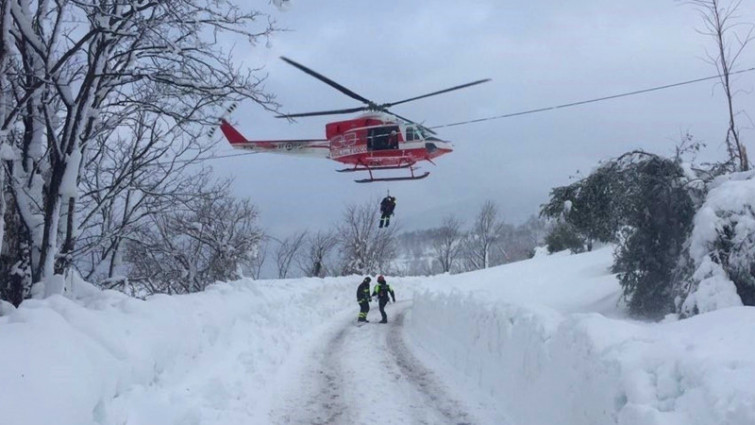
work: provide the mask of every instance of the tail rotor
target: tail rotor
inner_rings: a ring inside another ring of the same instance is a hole
[[[225,112],[218,118],[218,122],[227,121],[231,113],[238,107],[238,103],[236,102],[232,102],[225,110]],[[213,137],[213,136],[216,131],[218,127],[217,126],[213,126],[208,132],[208,137]]]

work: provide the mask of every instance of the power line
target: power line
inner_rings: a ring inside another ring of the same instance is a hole
[[[552,106],[494,116],[459,122],[429,127],[433,129],[456,126],[486,121],[511,117],[565,108],[613,99],[651,92],[700,82],[720,78],[720,75],[716,75],[702,78],[645,89],[607,96],[588,100],[574,102],[560,105]],[[754,71],[755,67],[747,69],[729,73],[733,75]]]
[[[192,162],[208,160],[235,157],[256,154],[260,152],[244,152],[242,153],[228,154],[226,155],[212,156],[197,158],[190,160],[178,160],[173,162],[179,163]]]
[[[260,153],[255,151],[256,152],[247,152],[230,154],[213,156],[201,157],[194,158],[190,159],[178,159],[173,161],[159,162],[154,163],[154,165],[163,166],[175,164],[190,163],[198,163],[202,161],[209,160],[219,159],[249,155]]]

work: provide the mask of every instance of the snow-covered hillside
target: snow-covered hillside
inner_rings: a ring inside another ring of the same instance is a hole
[[[627,320],[619,303],[620,288],[608,269],[613,258],[609,247],[578,256],[561,253],[468,274],[389,279],[400,302],[388,305],[389,325],[353,326],[358,309],[353,297],[360,277],[219,283],[206,292],[187,296],[158,296],[142,302],[117,293],[75,289],[70,296],[25,301],[17,311],[6,309],[0,320],[0,421],[3,425],[70,424],[241,424],[302,423],[300,410],[327,408],[285,401],[304,397],[323,363],[317,363],[336,341],[342,348],[329,353],[345,358],[328,361],[344,371],[325,396],[335,398],[365,392],[363,414],[344,412],[320,423],[378,423],[384,410],[384,423],[419,423],[424,405],[415,401],[405,408],[395,405],[410,394],[401,385],[407,366],[398,367],[390,378],[380,378],[380,356],[387,346],[404,345],[420,366],[436,377],[473,423],[550,424],[754,424],[755,415],[755,308],[735,307],[701,315],[688,320],[647,323]],[[347,383],[354,368],[364,375],[361,385]],[[389,404],[380,392],[397,392]],[[458,417],[458,412],[441,412],[440,418]],[[369,317],[374,322],[380,317],[375,305]],[[358,401],[343,402],[347,409]]]

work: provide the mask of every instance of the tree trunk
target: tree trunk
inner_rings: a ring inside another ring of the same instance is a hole
[[[35,272],[32,274],[38,278],[34,281],[42,280],[51,276],[54,274],[54,264],[55,256],[57,252],[56,247],[60,213],[60,208],[61,200],[58,194],[62,175],[62,171],[57,173],[53,172],[50,183],[50,187],[46,188],[47,194],[44,211],[44,219],[42,243],[40,247],[40,251],[39,262],[34,267]]]
[[[75,198],[72,197],[68,199],[68,207],[66,225],[66,235],[58,257],[55,262],[55,274],[65,274],[72,265],[73,253],[75,242],[74,231],[75,233],[75,221],[74,219],[76,202]]]

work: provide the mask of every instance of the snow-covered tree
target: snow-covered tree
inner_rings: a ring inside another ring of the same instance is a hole
[[[261,241],[257,246],[250,261],[244,270],[248,270],[252,279],[260,279],[263,269],[266,260],[270,249],[271,240],[269,237],[263,236]]]
[[[10,72],[10,24],[11,20],[10,9],[11,0],[0,0],[0,161],[4,162],[13,159],[13,153],[7,140],[7,130],[3,130],[1,126],[5,120],[8,113],[7,111],[10,106],[11,88],[9,80]],[[4,239],[5,225],[6,200],[5,195],[5,174],[0,168],[0,252],[2,252]]]
[[[88,151],[86,166],[82,167],[79,186],[81,191],[77,205],[77,243],[73,251],[74,263],[87,281],[98,282],[104,279],[111,279],[121,273],[118,269],[121,263],[123,244],[140,222],[149,219],[149,215],[161,213],[183,199],[193,196],[196,182],[207,178],[208,169],[198,169],[194,160],[208,150],[211,144],[202,142],[204,138],[194,137],[184,132],[174,132],[152,112],[139,111],[133,116],[124,118],[113,131],[98,135]]]
[[[564,220],[565,224],[572,226],[582,235],[595,240],[616,241],[617,247],[613,269],[618,275],[631,313],[638,316],[656,318],[673,310],[673,292],[674,270],[683,250],[684,242],[690,232],[692,219],[695,209],[696,186],[690,184],[691,177],[678,161],[639,151],[627,153],[602,165],[587,177],[569,186],[553,189],[549,203],[542,208],[543,215]]]
[[[304,247],[304,242],[307,237],[307,231],[302,231],[286,237],[284,239],[278,240],[278,246],[275,255],[276,264],[279,278],[283,279],[287,277],[292,264]]]
[[[591,250],[595,241],[611,242],[616,240],[616,234],[621,225],[622,209],[621,196],[626,190],[621,172],[617,168],[620,162],[610,161],[602,165],[585,177],[567,186],[557,187],[551,190],[549,202],[541,207],[541,216],[564,221],[570,226],[561,226],[553,229],[560,232],[560,237],[566,237],[567,227],[577,231],[586,240],[587,250]],[[570,247],[576,248],[576,240],[570,240]]]
[[[613,268],[618,275],[630,312],[636,316],[658,318],[673,310],[673,271],[682,253],[685,240],[689,235],[695,208],[689,185],[689,177],[676,161],[646,153],[633,153],[624,155],[615,161],[625,191],[619,195],[621,208],[613,209],[620,213],[622,228]]]
[[[689,315],[711,311],[720,308],[736,305],[755,305],[755,173],[751,172],[735,173],[720,177],[714,181],[703,205],[695,215],[693,228],[688,245],[686,262],[686,273],[680,280],[678,305],[680,314]]]
[[[316,233],[308,235],[304,248],[297,260],[299,267],[306,276],[313,277],[323,277],[332,272],[328,258],[332,252],[338,245],[338,240],[336,234],[331,231],[319,231]]]
[[[486,201],[482,206],[473,224],[472,228],[463,241],[464,258],[467,270],[474,270],[487,268],[491,266],[491,251],[495,244],[500,238],[504,229],[505,224],[498,220],[498,209],[494,202],[490,201]]]
[[[442,223],[432,243],[432,247],[434,255],[440,267],[442,273],[450,272],[453,268],[458,259],[461,248],[463,234],[461,230],[462,224],[460,220],[454,216],[449,216],[444,218]]]
[[[17,223],[20,250],[11,254],[11,267],[28,264],[31,281],[39,281],[69,267],[75,253],[81,213],[79,183],[81,170],[90,165],[91,155],[99,150],[98,143],[113,144],[123,134],[112,130],[137,113],[151,113],[163,130],[198,137],[197,124],[213,123],[223,102],[249,99],[267,108],[276,108],[272,97],[261,91],[261,80],[250,71],[241,72],[217,41],[217,34],[223,32],[251,42],[268,36],[273,29],[270,19],[258,12],[242,10],[227,0],[112,1],[23,0],[3,2],[1,66],[5,67],[0,85],[3,92],[0,128],[0,144],[12,146],[12,155],[2,155]]]
[[[160,213],[151,214],[148,221],[141,224],[127,241],[125,257],[131,267],[128,273],[129,281],[139,283],[148,293],[185,293],[201,291],[208,285],[217,281],[227,281],[241,278],[244,268],[251,268],[263,235],[256,225],[257,212],[249,202],[237,200],[230,195],[228,182],[213,184],[198,181],[194,190],[196,194]]]

